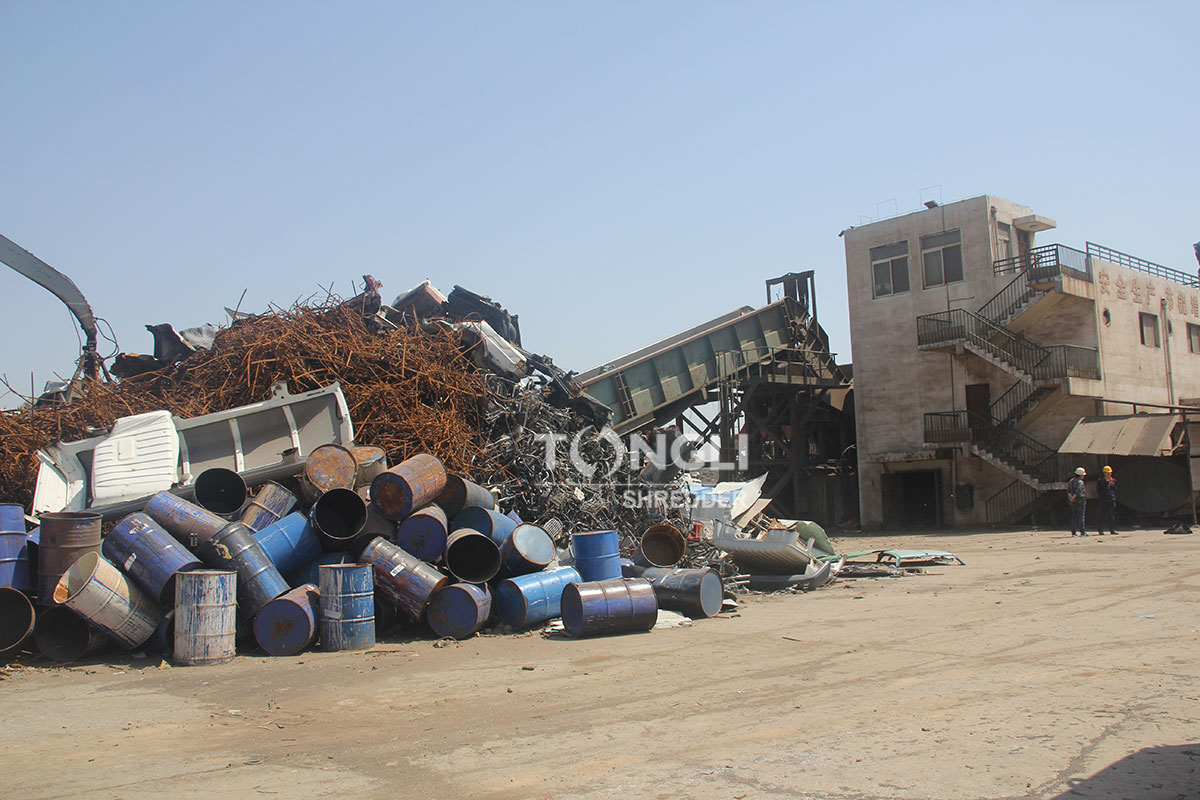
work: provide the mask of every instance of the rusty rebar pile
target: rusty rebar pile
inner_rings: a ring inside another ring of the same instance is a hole
[[[105,432],[118,417],[164,409],[186,418],[270,399],[272,385],[282,380],[293,394],[339,382],[347,401],[358,444],[382,447],[393,464],[420,451],[434,454],[451,469],[467,471],[481,454],[479,418],[484,389],[482,378],[461,351],[456,333],[435,326],[407,327],[380,333],[369,332],[359,313],[339,304],[300,306],[240,322],[219,332],[212,350],[198,351],[173,367],[113,384],[91,384],[86,397],[67,405],[44,409],[11,411],[0,414],[0,501],[30,505],[38,466],[36,451],[60,440],[71,441]]]

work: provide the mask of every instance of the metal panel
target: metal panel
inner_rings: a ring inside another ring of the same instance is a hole
[[[1180,419],[1177,414],[1154,414],[1083,418],[1077,423],[1059,448],[1060,453],[1086,453],[1102,455],[1141,456],[1157,456],[1170,455],[1173,449],[1171,433]]]

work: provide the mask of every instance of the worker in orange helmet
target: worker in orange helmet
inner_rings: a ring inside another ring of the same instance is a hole
[[[1099,535],[1104,535],[1106,526],[1112,535],[1116,535],[1115,526],[1115,514],[1117,498],[1116,482],[1113,476],[1113,469],[1109,466],[1104,466],[1100,477],[1097,483],[1097,493],[1100,504],[1099,527]]]

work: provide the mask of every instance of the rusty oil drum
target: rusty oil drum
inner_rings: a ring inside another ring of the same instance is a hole
[[[370,489],[370,498],[382,514],[392,520],[402,520],[413,511],[433,501],[444,490],[446,483],[446,472],[441,462],[434,456],[427,454],[417,454],[373,479]]]
[[[58,512],[42,514],[40,518],[40,529],[37,590],[39,601],[42,605],[52,605],[55,588],[63,574],[80,558],[89,553],[99,554],[101,545],[101,514],[89,512]]]
[[[302,494],[309,503],[314,503],[323,493],[336,489],[353,490],[357,479],[358,465],[353,453],[347,448],[336,444],[324,444],[313,449],[306,460],[304,467],[299,476],[299,482]]]
[[[372,565],[375,587],[412,621],[420,621],[427,608],[432,594],[451,580],[433,567],[407,553],[396,545],[378,536],[366,545],[359,559],[361,563]]]

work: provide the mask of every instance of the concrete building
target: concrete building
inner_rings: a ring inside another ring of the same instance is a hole
[[[986,195],[844,230],[854,375],[861,521],[864,528],[914,526],[935,527],[1016,523],[1040,508],[1065,506],[1063,489],[1072,469],[1080,463],[1092,474],[1115,457],[1098,452],[1086,457],[1057,452],[1081,418],[1154,411],[1200,396],[1200,292],[1196,274],[1177,271],[1090,242],[1082,249],[1038,242],[1056,223],[1026,207]],[[1131,431],[1152,443],[1107,452],[1165,456],[1178,442],[1178,429],[1159,417],[1149,431]],[[1148,480],[1164,480],[1155,467]]]

